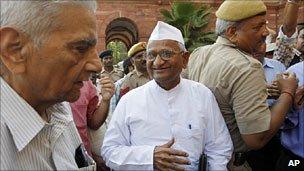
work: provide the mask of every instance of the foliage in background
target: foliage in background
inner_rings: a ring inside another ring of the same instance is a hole
[[[115,66],[118,62],[122,61],[127,58],[127,48],[123,42],[119,41],[111,41],[111,42],[107,44],[107,49],[111,49],[113,52],[113,62]]]
[[[204,31],[208,24],[209,20],[209,16],[211,12],[210,8],[202,4],[196,4],[189,2],[175,2],[171,4],[171,11],[165,9],[161,9],[160,11],[164,18],[165,22],[176,27],[181,30],[185,41],[185,45],[187,49],[191,52],[198,47],[214,43],[217,36],[211,31]]]

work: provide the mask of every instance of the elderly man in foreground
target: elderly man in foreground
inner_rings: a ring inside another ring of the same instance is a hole
[[[80,97],[80,89],[83,85],[83,81],[88,81],[91,73],[100,72],[101,66],[95,46],[97,41],[95,12],[97,3],[93,1],[66,1],[1,1],[1,26],[0,30],[1,38],[1,56],[0,60],[1,68],[1,157],[0,170],[71,170],[82,169],[91,170],[95,169],[95,164],[85,151],[73,120],[69,104],[63,101],[74,102]]]
[[[155,169],[160,170],[198,170],[199,166],[199,158],[204,152],[207,156],[207,165],[210,170],[227,170],[226,166],[231,157],[232,149],[232,143],[226,126],[214,96],[209,89],[202,84],[181,78],[180,74],[183,68],[187,65],[189,54],[185,49],[184,42],[181,32],[177,28],[162,22],[158,22],[151,35],[147,47],[147,69],[149,74],[153,80],[138,88],[134,89],[122,97],[122,98],[114,112],[108,129],[105,136],[103,146],[101,152],[108,166],[116,170],[151,170]]]

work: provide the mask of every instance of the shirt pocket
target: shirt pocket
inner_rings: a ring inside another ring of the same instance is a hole
[[[181,126],[178,128],[176,136],[175,135],[177,146],[180,148],[185,150],[189,153],[190,157],[198,158],[202,152],[203,151],[204,143],[204,129],[194,125],[189,125],[186,127],[181,127]]]

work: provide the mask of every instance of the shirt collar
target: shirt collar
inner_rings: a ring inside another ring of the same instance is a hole
[[[6,124],[12,135],[14,142],[19,152],[38,134],[38,132],[42,129],[46,123],[32,107],[21,97],[7,84],[5,80],[1,76],[1,116],[2,114]]]
[[[21,151],[43,128],[47,124],[33,108],[8,85],[4,79],[0,76],[1,94],[1,99],[0,97],[1,105],[1,118],[3,115],[4,121],[11,133],[15,144],[18,150]],[[46,112],[50,113],[51,117],[50,123],[53,124],[59,123],[66,125],[72,121],[73,121],[71,109],[67,101],[62,103],[58,103],[48,108],[47,108]]]
[[[264,69],[265,67],[274,68],[274,65],[269,61],[271,60],[268,60],[265,58],[264,57],[263,64]]]
[[[101,71],[101,74],[106,73],[111,74],[117,71],[115,69],[114,67],[113,70],[109,72],[104,69]]]
[[[217,44],[221,44],[233,47],[236,47],[236,45],[232,43],[227,39],[223,37],[219,36],[218,37],[216,41]]]
[[[139,71],[134,69],[135,75],[136,73],[138,77],[140,77],[144,75],[143,73]]]
[[[239,52],[244,55],[249,56],[247,57],[252,57],[252,55],[238,48],[235,44],[231,43],[228,39],[220,36],[219,35],[216,41],[217,44],[220,44],[232,47],[234,48]]]
[[[152,82],[153,80],[153,84],[156,88],[156,90],[162,93],[171,94],[175,94],[175,92],[178,92],[181,88],[183,84],[184,80],[181,78],[180,77],[180,82],[173,88],[169,90],[166,90],[159,86],[155,80],[153,78]]]

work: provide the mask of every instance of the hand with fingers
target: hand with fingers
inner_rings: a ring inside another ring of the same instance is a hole
[[[154,150],[153,163],[155,169],[163,171],[164,170],[172,170],[181,171],[186,170],[180,165],[190,165],[190,161],[187,159],[188,155],[186,152],[178,150],[171,148],[171,147],[174,143],[174,138],[164,144],[160,146],[156,146]]]
[[[289,94],[294,97],[296,90],[298,86],[298,79],[297,79],[295,74],[293,73],[286,73],[282,74],[278,74],[277,77],[277,83],[278,89],[279,89],[281,93],[285,93]]]
[[[296,90],[294,102],[294,107],[297,109],[299,109],[304,106],[304,85],[297,88],[299,89]]]
[[[102,78],[101,76],[99,83],[101,86],[101,93],[100,93],[102,97],[102,100],[107,101],[109,101],[113,95],[115,91],[115,86],[113,82],[109,77],[103,76]]]
[[[277,99],[280,95],[280,91],[277,85],[277,82],[275,81],[273,82],[271,83],[273,84],[267,84],[267,90],[268,98],[271,99]]]

